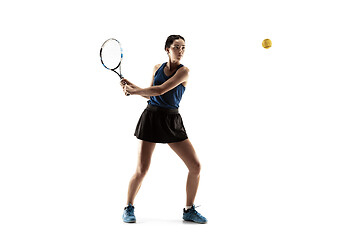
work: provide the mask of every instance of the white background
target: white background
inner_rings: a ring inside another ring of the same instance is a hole
[[[150,237],[155,239],[193,239],[208,237],[234,239],[359,239],[360,211],[359,203],[360,129],[359,16],[356,1],[345,0],[263,1],[194,1],[38,1],[2,1],[0,11],[1,28],[0,115],[0,239],[142,239]],[[201,206],[198,210],[210,220],[207,225],[184,224],[181,218],[185,200],[186,167],[167,145],[157,145],[150,170],[135,201],[137,224],[130,225],[122,223],[121,216],[126,200],[128,182],[136,167],[137,141],[133,134],[137,121],[146,105],[146,100],[137,96],[125,97],[120,89],[118,77],[100,65],[99,48],[104,40],[113,36],[121,41],[124,49],[123,74],[137,85],[145,87],[150,84],[152,69],[155,64],[168,61],[163,49],[166,38],[171,33],[185,36],[187,48],[183,62],[192,72],[180,109],[189,136],[201,160],[202,172],[196,204]],[[264,38],[272,39],[273,48],[266,50],[260,45]]]

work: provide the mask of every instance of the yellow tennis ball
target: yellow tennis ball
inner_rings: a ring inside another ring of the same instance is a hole
[[[270,39],[264,39],[262,43],[262,45],[265,49],[269,49],[272,45],[272,43]]]

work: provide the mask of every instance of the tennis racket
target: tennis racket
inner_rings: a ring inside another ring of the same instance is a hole
[[[123,57],[123,50],[120,42],[114,38],[110,38],[103,43],[100,50],[100,59],[102,64],[105,68],[114,72],[119,76],[121,81],[124,78],[121,72],[121,64]],[[130,94],[125,94],[128,95]]]

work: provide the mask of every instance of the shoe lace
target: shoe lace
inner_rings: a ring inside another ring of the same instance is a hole
[[[131,215],[130,216],[134,215],[134,207],[132,206],[128,206],[125,208],[126,210],[127,215]]]
[[[194,214],[200,217],[204,217],[196,210],[194,210],[202,205],[198,205],[200,206],[194,206],[193,211]]]

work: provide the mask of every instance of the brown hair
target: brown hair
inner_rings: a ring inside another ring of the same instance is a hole
[[[165,51],[166,49],[166,48],[170,48],[171,45],[175,40],[180,39],[181,39],[185,41],[185,40],[182,36],[178,35],[170,35],[167,39],[165,45]]]

